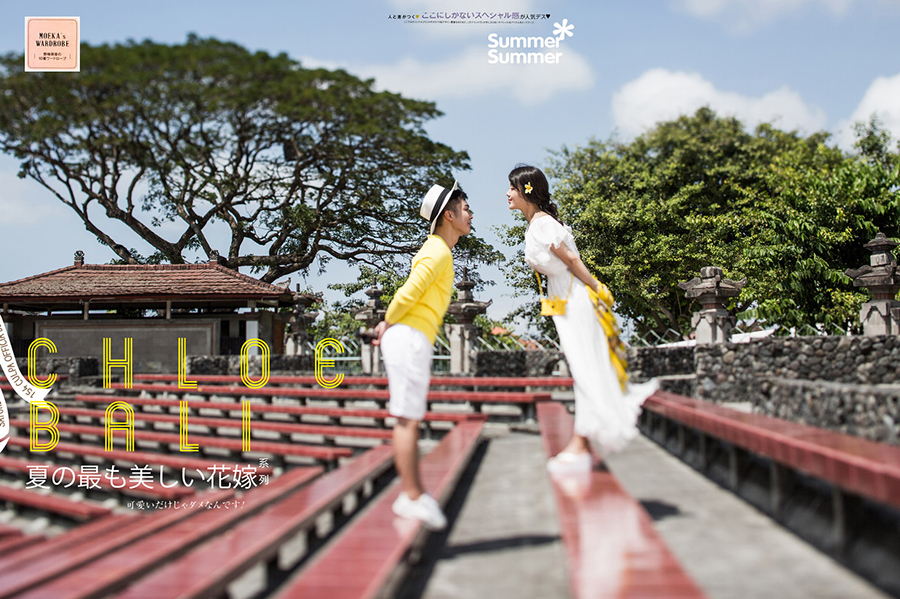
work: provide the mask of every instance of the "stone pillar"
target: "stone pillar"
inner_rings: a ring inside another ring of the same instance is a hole
[[[894,335],[900,334],[900,303],[894,299],[900,287],[900,277],[897,272],[897,262],[892,251],[898,244],[880,232],[864,247],[872,253],[869,265],[865,265],[858,269],[847,269],[844,273],[853,280],[854,287],[867,288],[872,295],[872,300],[861,306],[860,317],[865,336]]]
[[[735,318],[725,307],[725,299],[738,296],[742,288],[746,283],[746,279],[736,282],[723,277],[723,270],[718,267],[703,267],[701,271],[701,277],[677,284],[680,288],[686,291],[686,298],[698,301],[701,305],[701,311],[693,313],[692,324],[694,328],[694,335],[697,343],[722,343],[730,340],[732,329],[735,323]]]
[[[377,285],[377,281],[373,280],[373,285],[365,291],[369,299],[365,308],[355,314],[354,318],[363,324],[360,330],[371,329],[384,319],[386,311],[382,305],[380,298],[383,292]],[[380,347],[372,345],[369,339],[363,337],[360,349],[362,370],[366,374],[375,375],[383,373],[383,365],[381,359]]]
[[[308,310],[315,303],[322,303],[323,297],[319,295],[300,293],[298,283],[297,292],[293,294],[294,298],[292,313],[289,319],[290,332],[286,334],[284,355],[313,355],[308,345],[312,337],[309,332],[309,328],[318,316],[320,312]]]
[[[450,343],[450,374],[460,374],[471,373],[473,369],[472,354],[481,329],[473,323],[475,316],[485,313],[492,300],[484,302],[474,300],[472,290],[476,283],[468,279],[468,269],[463,268],[463,279],[457,284],[458,294],[458,299],[450,304],[448,311],[454,318],[456,322],[445,326],[445,332]]]
[[[244,342],[260,338],[259,328],[258,312],[256,311],[255,302],[249,302],[254,305],[252,307],[252,312],[257,318],[247,318],[245,327],[246,331]],[[260,348],[254,345],[248,348],[248,354],[251,356],[257,356],[261,355]]]
[[[480,327],[473,324],[468,324],[455,323],[447,325],[445,329],[450,345],[450,374],[463,374],[472,372],[472,353],[481,331]]]

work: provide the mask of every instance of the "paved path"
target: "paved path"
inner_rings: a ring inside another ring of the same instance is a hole
[[[888,597],[738,498],[705,478],[642,436],[621,453],[608,460],[609,466],[632,495],[643,502],[655,520],[657,530],[687,570],[712,599],[884,599]],[[450,531],[438,539],[430,561],[416,571],[418,582],[402,596],[430,599],[563,599],[571,597],[564,568],[564,556],[550,483],[544,469],[545,460],[539,435],[493,430],[472,481]]]
[[[887,596],[856,575],[841,566],[736,496],[707,479],[645,437],[639,437],[623,452],[607,460],[608,465],[632,496],[642,501],[654,517],[656,529],[687,570],[712,599],[808,599],[881,599]]]
[[[443,547],[422,595],[426,599],[526,599],[530,598],[553,599],[570,597],[555,503],[546,469],[540,437],[535,434],[488,432],[489,440],[473,482]]]

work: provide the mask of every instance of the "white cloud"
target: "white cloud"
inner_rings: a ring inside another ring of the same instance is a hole
[[[701,18],[710,18],[722,12],[727,5],[727,0],[679,0],[672,3],[673,8]]]
[[[836,17],[846,14],[854,4],[864,4],[899,5],[898,0],[672,0],[669,5],[675,10],[701,18],[721,21],[737,31],[746,31],[793,13],[797,13],[808,7],[814,10],[822,10]]]
[[[864,94],[862,99],[848,120],[841,122],[837,128],[836,137],[840,146],[846,149],[851,149],[855,140],[853,124],[857,122],[868,122],[872,115],[876,115],[884,128],[890,132],[895,141],[900,139],[900,73],[891,77],[879,77],[872,82]]]
[[[752,97],[716,89],[714,85],[696,73],[674,72],[663,69],[652,69],[625,85],[614,94],[612,104],[614,123],[622,134],[629,137],[635,136],[651,128],[658,122],[672,120],[681,115],[690,115],[703,106],[708,106],[722,116],[735,116],[749,128],[763,122],[770,122],[782,129],[789,130],[797,129],[809,133],[820,130],[826,125],[825,113],[820,109],[805,103],[799,93],[783,87],[759,97]]]
[[[409,97],[432,100],[457,97],[473,97],[501,93],[506,94],[522,104],[539,104],[558,93],[590,88],[593,84],[594,76],[588,61],[581,55],[562,46],[560,64],[489,64],[487,42],[482,46],[469,48],[459,55],[439,62],[428,63],[415,58],[406,58],[396,63],[387,65],[346,65],[346,70],[362,77],[375,78],[377,88],[401,93]],[[301,61],[305,66],[330,66],[314,59],[306,58]]]

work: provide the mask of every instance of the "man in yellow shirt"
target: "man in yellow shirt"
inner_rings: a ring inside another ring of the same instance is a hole
[[[419,424],[426,412],[433,346],[450,302],[454,278],[452,250],[460,237],[470,232],[472,217],[465,194],[455,183],[450,190],[434,184],[424,198],[420,215],[430,221],[430,235],[413,259],[411,272],[407,280],[396,293],[388,308],[384,320],[375,327],[373,344],[380,345],[390,390],[390,413],[397,418],[393,434],[396,467],[401,479],[402,490],[392,509],[398,516],[420,520],[427,529],[440,530],[446,526],[446,519],[437,501],[425,492],[420,481],[418,448]]]

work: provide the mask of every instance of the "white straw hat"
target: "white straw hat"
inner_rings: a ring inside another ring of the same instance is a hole
[[[453,187],[449,190],[439,185],[433,185],[424,197],[420,211],[421,216],[430,222],[430,233],[433,235],[437,220],[446,205],[449,201],[454,191],[458,190],[458,182],[454,181]]]

